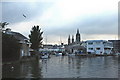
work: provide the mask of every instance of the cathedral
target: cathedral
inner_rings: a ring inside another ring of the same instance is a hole
[[[75,42],[74,40],[74,36],[72,34],[72,38],[71,40],[70,36],[69,34],[68,41],[68,45],[76,44],[80,44],[81,40],[80,36],[79,29],[77,29],[76,38]]]
[[[66,45],[65,50],[66,48],[66,52],[71,53],[76,53],[74,54],[78,53],[76,54],[81,53],[85,53],[85,48],[82,46],[81,45],[82,41],[81,43],[81,38],[80,33],[78,28],[77,30],[76,37],[74,41],[74,36],[72,35],[71,37],[69,34],[68,41],[68,45]]]

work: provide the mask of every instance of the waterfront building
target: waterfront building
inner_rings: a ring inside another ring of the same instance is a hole
[[[70,44],[71,43],[70,36],[69,34],[68,40],[68,44]]]
[[[65,47],[64,47],[63,43],[60,45],[55,45],[49,44],[43,45],[43,48],[40,48],[39,51],[43,51],[52,52],[60,52],[58,51],[64,52],[65,51]]]
[[[72,34],[72,43],[74,43],[74,36]]]
[[[83,43],[87,44],[85,46],[88,54],[111,54],[112,52],[113,46],[112,42],[111,42],[104,40],[88,40]]]
[[[78,43],[79,44],[81,39],[80,36],[79,29],[77,29],[76,38],[76,43]]]
[[[75,42],[74,40],[74,36],[72,34],[72,39],[71,39],[69,34],[68,41],[68,45],[65,46],[65,48],[66,52],[71,53],[77,53],[75,54],[81,53],[85,53],[86,51],[85,47],[83,46],[81,46],[81,42],[82,44],[80,35],[79,30],[80,29],[77,29],[76,38]]]
[[[113,43],[113,52],[116,53],[120,53],[120,40],[107,40]]]
[[[8,28],[5,30],[5,34],[7,34],[11,35],[17,39],[19,44],[20,44],[20,55],[19,53],[20,58],[28,56],[32,56],[31,55],[29,51],[30,51],[30,48],[31,44],[28,38],[21,34],[20,33],[11,31],[12,30]]]
[[[80,44],[81,43],[81,39],[79,31],[79,29],[77,29],[76,38],[75,42],[74,40],[74,36],[72,34],[72,40],[70,36],[69,34],[68,41],[68,45],[76,44]]]

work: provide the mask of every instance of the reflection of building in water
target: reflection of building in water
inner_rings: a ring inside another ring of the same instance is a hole
[[[38,77],[41,78],[42,77],[41,72],[41,66],[40,66],[38,61],[31,61],[29,62],[21,63],[20,66],[20,72],[21,74],[19,76],[27,78],[34,78]]]
[[[66,51],[70,53],[85,53],[85,51],[86,51],[84,46],[81,46],[81,42],[82,44],[80,35],[79,30],[79,29],[77,29],[76,38],[75,42],[74,40],[74,36],[72,34],[72,40],[69,34],[68,41],[68,45],[65,46]]]

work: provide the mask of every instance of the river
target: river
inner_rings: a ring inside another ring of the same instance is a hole
[[[26,62],[18,63],[8,64],[1,66],[3,67],[2,70],[3,70],[2,73],[3,78],[118,78],[118,57],[116,56],[93,57],[89,57],[71,56],[58,56],[52,55],[51,58],[47,59],[41,59],[38,61],[35,60]]]

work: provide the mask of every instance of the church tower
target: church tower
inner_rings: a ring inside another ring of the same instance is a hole
[[[70,36],[69,34],[68,41],[68,45],[69,45],[71,41],[70,40]]]
[[[74,36],[72,34],[72,43],[74,43]]]
[[[80,36],[79,29],[77,29],[76,38],[76,43],[80,43]]]

